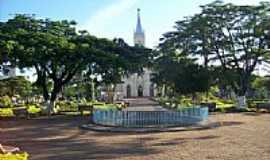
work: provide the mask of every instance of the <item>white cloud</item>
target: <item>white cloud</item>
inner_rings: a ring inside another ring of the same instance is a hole
[[[106,37],[111,38],[112,35],[108,35],[108,33],[106,33],[106,27],[108,27],[109,22],[112,22],[116,17],[121,15],[124,13],[136,4],[139,0],[119,0],[114,3],[99,10],[92,16],[91,16],[89,20],[87,20],[85,24],[83,24],[78,28],[88,30],[89,32],[97,36]]]
[[[263,1],[261,0],[225,0],[225,2],[231,3],[239,5],[255,5],[259,4],[260,1]]]

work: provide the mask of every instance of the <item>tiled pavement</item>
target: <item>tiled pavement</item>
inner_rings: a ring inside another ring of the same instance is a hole
[[[211,116],[211,122],[219,124],[216,128],[201,130],[173,132],[151,133],[120,133],[98,132],[82,130],[78,126],[87,122],[89,117],[70,117],[56,116],[50,119],[43,118],[37,119],[13,121],[15,120],[4,121],[0,120],[0,143],[7,145],[17,146],[30,154],[30,160],[86,160],[90,159],[97,160],[109,160],[113,159],[126,160],[270,160],[270,114],[245,113],[233,114],[217,114]]]

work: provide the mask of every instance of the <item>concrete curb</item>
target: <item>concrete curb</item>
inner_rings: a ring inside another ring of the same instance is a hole
[[[213,126],[205,125],[198,125],[183,127],[155,127],[137,128],[117,127],[107,126],[103,126],[90,123],[91,124],[85,124],[79,127],[86,130],[90,130],[100,132],[120,132],[118,133],[125,132],[141,133],[158,132],[171,132],[184,131],[201,130],[213,128]]]

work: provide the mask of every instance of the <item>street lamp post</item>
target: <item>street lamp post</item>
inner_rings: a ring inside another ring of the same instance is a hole
[[[95,94],[95,84],[94,80],[96,79],[98,82],[102,81],[102,79],[101,75],[99,75],[91,74],[90,76],[91,82],[91,86],[92,90],[91,88],[92,92],[92,100],[95,100],[96,99]]]
[[[102,79],[101,75],[94,74],[94,69],[95,63],[92,63],[91,68],[91,73],[90,77],[91,81],[91,90],[92,92],[91,97],[92,95],[92,100],[95,100],[96,99],[95,94],[95,81],[94,83],[95,78],[99,83]]]
[[[95,100],[95,84],[94,83],[95,75],[93,74],[90,75],[91,81],[91,86],[92,96],[91,94],[92,100]]]

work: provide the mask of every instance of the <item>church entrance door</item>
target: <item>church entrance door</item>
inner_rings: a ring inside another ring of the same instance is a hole
[[[153,97],[154,95],[154,84],[151,84],[150,87],[150,96]]]
[[[139,84],[138,91],[138,97],[143,97],[143,87],[140,85]]]
[[[130,98],[131,96],[131,86],[129,85],[127,85],[126,92],[127,98]]]

